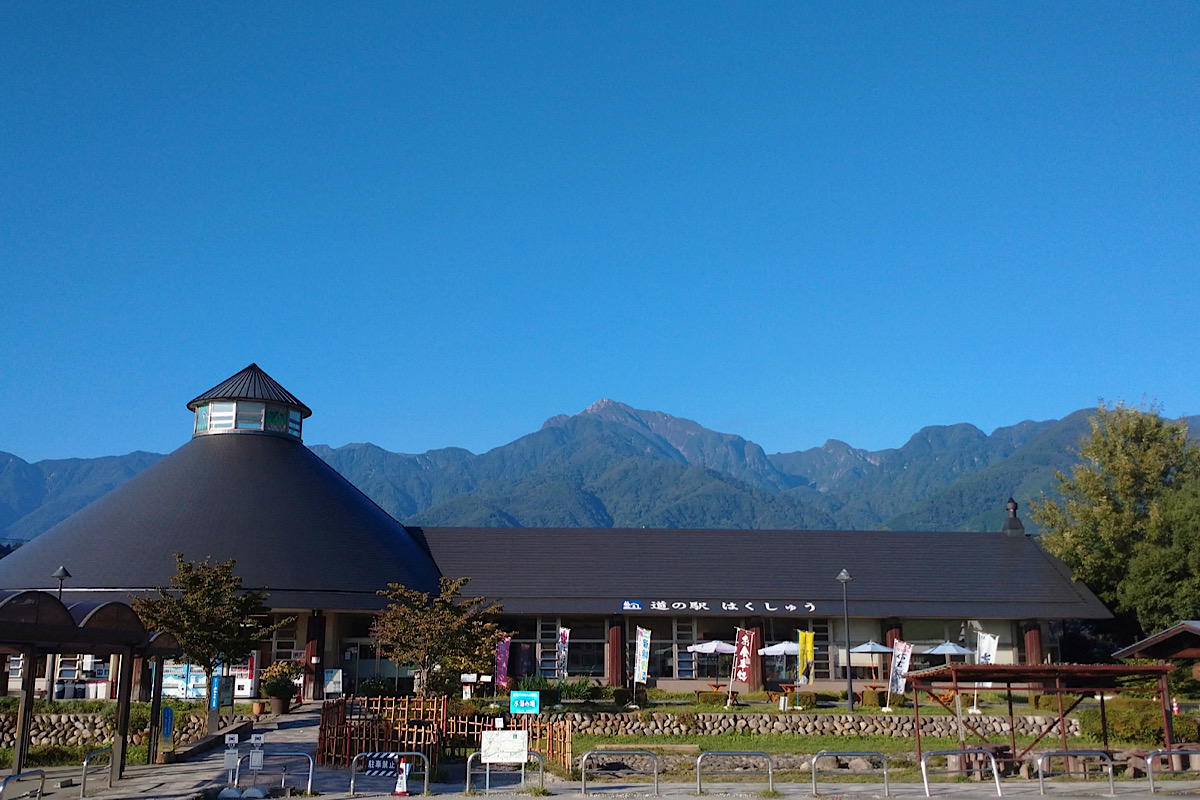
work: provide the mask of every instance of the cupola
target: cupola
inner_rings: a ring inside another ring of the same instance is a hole
[[[283,436],[301,440],[302,420],[311,415],[312,411],[253,362],[241,371],[189,402],[186,406],[195,413],[194,436],[235,433],[253,433]]]

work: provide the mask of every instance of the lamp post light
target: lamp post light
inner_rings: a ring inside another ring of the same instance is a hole
[[[850,651],[850,633],[848,612],[847,585],[853,579],[848,570],[842,569],[836,577],[837,581],[841,583],[843,594],[843,611],[845,635],[846,653],[847,699],[848,712],[853,712],[854,706],[853,684],[850,663],[851,658]]]
[[[60,567],[50,576],[58,581],[58,588],[57,599],[61,601],[64,580],[73,576],[65,567],[60,565]]]

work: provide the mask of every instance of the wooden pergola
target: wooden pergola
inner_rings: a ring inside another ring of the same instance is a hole
[[[36,664],[39,657],[51,654],[87,654],[120,656],[117,704],[117,728],[112,750],[111,773],[114,781],[122,777],[126,759],[134,657],[157,658],[151,719],[153,726],[157,720],[162,678],[161,662],[165,657],[179,655],[179,645],[171,635],[148,633],[141,620],[131,607],[122,602],[85,602],[66,605],[50,592],[30,590],[0,592],[0,655],[22,655],[23,663],[12,771],[15,775],[24,769],[28,754],[32,724]],[[152,755],[157,736],[152,735],[150,748]]]
[[[1175,668],[1169,665],[1079,664],[1003,665],[952,663],[910,673],[906,677],[913,683],[915,730],[918,760],[921,756],[921,718],[919,697],[922,693],[956,716],[960,747],[965,750],[968,731],[986,746],[995,746],[963,713],[960,691],[973,689],[979,683],[1003,685],[1007,699],[1009,726],[1008,759],[1015,763],[1024,757],[1044,738],[1058,728],[1063,749],[1068,751],[1066,717],[1087,696],[1095,694],[1099,699],[1104,748],[1109,749],[1108,728],[1105,710],[1105,693],[1157,690],[1162,710],[1166,747],[1172,746],[1171,714],[1167,674]],[[1057,695],[1057,718],[1037,735],[1032,743],[1017,753],[1013,689]],[[944,695],[948,692],[953,692],[952,708]],[[1067,705],[1064,695],[1075,695]]]

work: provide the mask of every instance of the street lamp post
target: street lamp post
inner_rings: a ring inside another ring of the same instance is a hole
[[[49,654],[47,658],[47,689],[46,696],[47,702],[53,702],[56,689],[58,666],[58,658],[56,654]],[[58,581],[57,599],[61,602],[64,581],[72,576],[65,567],[60,565],[50,576]]]
[[[854,705],[853,684],[850,663],[850,633],[848,611],[847,584],[853,579],[848,570],[842,569],[836,577],[837,581],[841,583],[843,594],[843,610],[846,651],[847,705],[849,713],[854,711]]]

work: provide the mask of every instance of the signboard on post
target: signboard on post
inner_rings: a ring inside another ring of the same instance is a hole
[[[639,627],[636,631],[636,656],[634,672],[634,682],[644,684],[648,682],[648,670],[651,640],[651,630]]]
[[[520,730],[486,730],[482,732],[481,762],[485,764],[524,764],[528,759],[528,731]]]
[[[540,713],[540,693],[536,691],[514,691],[510,693],[510,713],[517,714],[536,714]]]

